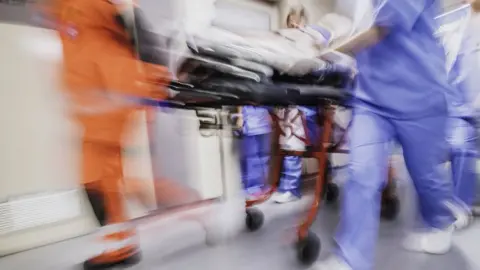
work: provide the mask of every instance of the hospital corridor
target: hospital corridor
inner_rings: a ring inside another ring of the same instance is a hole
[[[0,229],[0,270],[95,270],[121,269],[144,270],[245,270],[249,269],[304,270],[480,270],[480,221],[480,161],[479,157],[480,83],[480,0],[0,0]]]
[[[286,209],[278,209],[279,205],[266,205],[262,208],[273,216],[264,229],[254,233],[244,232],[236,238],[221,246],[209,246],[205,244],[205,233],[199,225],[192,222],[145,221],[139,225],[143,259],[141,263],[129,269],[147,270],[160,269],[172,270],[191,269],[219,270],[227,268],[237,270],[257,268],[269,268],[282,270],[301,269],[308,269],[297,262],[292,247],[285,237],[286,230],[297,222],[294,213],[305,206],[300,203],[295,203]],[[480,261],[476,253],[476,248],[480,239],[480,226],[474,223],[470,229],[455,236],[453,249],[448,254],[441,256],[410,253],[402,249],[400,245],[409,214],[401,213],[399,219],[393,222],[384,222],[380,231],[375,269],[389,269],[393,270],[408,269],[430,269],[443,270],[456,269],[467,270],[480,269]],[[78,270],[83,259],[90,254],[88,246],[88,235],[0,258],[0,269],[36,269],[40,270],[55,269]],[[338,206],[326,206],[319,215],[313,229],[321,237],[323,246],[321,258],[330,250],[333,244],[331,238],[338,220]],[[408,198],[408,185],[404,190],[401,198]]]

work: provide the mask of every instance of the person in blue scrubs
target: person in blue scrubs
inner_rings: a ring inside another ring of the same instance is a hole
[[[268,177],[271,143],[270,137],[271,135],[271,123],[268,109],[262,107],[248,106],[241,107],[242,123],[242,132],[243,136],[241,142],[241,162],[242,180],[247,197],[254,198],[263,194],[265,190]]]
[[[300,186],[302,173],[302,158],[297,156],[286,156],[284,159],[279,186],[277,192],[274,196],[274,201],[277,203],[285,203],[294,201],[299,199],[301,196]],[[306,132],[309,139],[315,142],[319,135],[319,129],[317,121],[317,109],[314,107],[305,107],[299,106],[298,108],[305,118],[307,130]]]
[[[405,163],[417,193],[419,214],[422,228],[416,232],[409,234],[404,241],[404,248],[412,251],[436,254],[442,254],[448,252],[451,246],[454,220],[461,212],[453,213],[450,205],[455,203],[452,184],[442,172],[441,168],[448,157],[448,146],[446,142],[448,112],[446,93],[454,91],[447,78],[445,54],[444,49],[434,34],[437,29],[435,17],[440,11],[439,1],[431,0],[374,0],[375,14],[374,22],[371,28],[340,47],[337,51],[357,57],[358,81],[354,94],[352,121],[348,142],[350,147],[349,178],[345,184],[340,222],[336,236],[337,247],[330,258],[318,264],[315,269],[326,270],[372,270],[379,225],[381,192],[386,183],[389,158],[394,139],[402,146]]]
[[[302,158],[297,156],[288,156],[284,158],[280,182],[277,192],[273,197],[273,200],[277,203],[286,203],[298,200],[301,196],[300,186],[302,174]],[[328,43],[332,36],[329,30],[322,27],[314,25],[310,26],[306,25],[307,19],[304,7],[291,9],[286,19],[287,28],[296,28],[311,36],[317,46],[325,47]],[[299,106],[298,109],[302,112],[305,117],[307,128],[307,133],[310,140],[315,141],[318,135],[317,110],[315,107],[303,107]]]
[[[471,214],[475,198],[477,176],[476,172],[477,140],[477,133],[475,123],[475,117],[476,115],[473,103],[478,96],[480,88],[480,83],[477,78],[480,71],[480,64],[478,54],[476,47],[480,42],[480,36],[478,29],[480,5],[480,1],[473,1],[471,15],[465,30],[457,57],[449,73],[449,77],[456,90],[450,96],[450,109],[451,117],[448,124],[448,140],[451,146],[450,160],[455,194],[460,201],[461,205]],[[468,226],[471,220],[471,215],[459,217],[454,224],[457,229],[462,229]]]

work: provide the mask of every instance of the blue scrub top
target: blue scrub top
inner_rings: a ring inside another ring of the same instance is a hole
[[[434,17],[439,13],[438,1],[432,0],[373,0],[378,11],[375,20],[375,25],[389,28],[390,32],[383,40],[374,46],[367,49],[357,55],[357,63],[359,71],[357,89],[355,89],[356,105],[373,111],[386,117],[398,119],[408,119],[443,114],[447,114],[446,92],[453,90],[447,79],[446,60],[444,48],[434,34],[438,27]]]
[[[270,117],[268,109],[263,107],[249,106],[242,106],[243,124],[243,134],[249,136],[257,135],[266,134],[271,132],[271,126]]]

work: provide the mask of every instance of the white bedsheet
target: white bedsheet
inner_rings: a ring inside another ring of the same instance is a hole
[[[195,41],[198,46],[211,46],[213,51],[217,51],[222,54],[228,54],[233,60],[238,58],[258,63],[267,65],[282,72],[290,73],[294,76],[300,76],[322,67],[324,63],[323,61],[315,58],[321,51],[315,48],[312,39],[308,35],[298,30],[292,31],[284,31],[283,34],[292,36],[298,34],[297,40],[301,40],[301,42],[294,42],[293,38],[291,39],[272,32],[240,33],[238,34],[217,28],[211,26],[211,28],[195,36]],[[301,61],[301,65],[297,64]]]
[[[262,73],[267,76],[273,75],[273,70],[269,70],[269,67],[292,76],[302,76],[325,67],[326,62],[314,56],[320,55],[322,51],[311,43],[311,37],[305,37],[309,35],[298,30],[292,31],[283,31],[284,36],[273,32],[260,32],[236,33],[215,27],[211,27],[199,33],[185,38],[194,47],[201,47],[205,52],[211,56],[222,56],[231,60],[232,64],[238,63],[237,67],[256,72]],[[300,42],[296,42],[292,39],[295,35],[299,35],[295,40],[304,40]]]

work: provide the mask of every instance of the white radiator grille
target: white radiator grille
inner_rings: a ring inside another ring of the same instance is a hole
[[[78,189],[69,191],[50,194],[35,195],[26,197],[17,198],[0,204],[0,235],[8,234],[40,226],[47,225],[79,217],[82,213],[81,200],[81,193]]]

